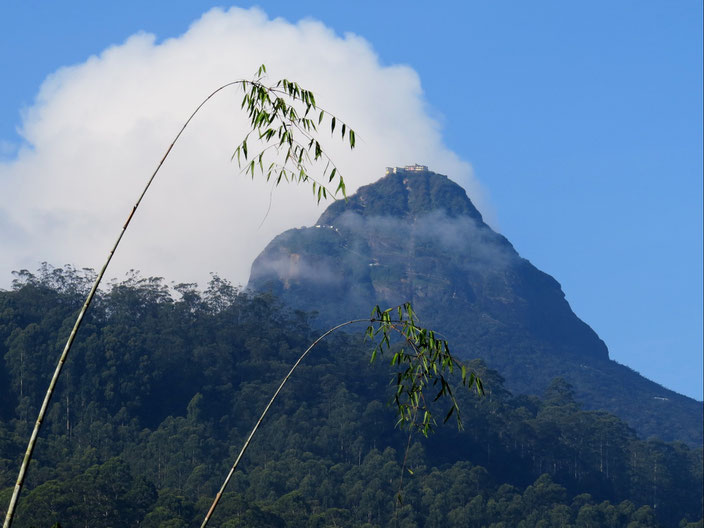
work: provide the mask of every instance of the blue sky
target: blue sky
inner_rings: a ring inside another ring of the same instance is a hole
[[[444,145],[472,167],[494,226],[510,239],[520,253],[560,282],[574,311],[597,331],[609,347],[612,358],[681,393],[702,400],[702,4],[698,0],[620,2],[445,2],[431,4],[416,2],[242,2],[239,7],[259,6],[270,18],[281,17],[293,23],[310,16],[343,37],[348,31],[366,40],[382,66],[406,65],[416,72],[421,83],[423,111],[439,124]],[[0,160],[12,165],[23,140],[18,133],[24,109],[31,107],[44,80],[59,68],[80,63],[142,30],[156,35],[156,43],[182,35],[214,3],[193,1],[100,3],[84,1],[42,2],[29,0],[0,6]],[[248,53],[257,54],[255,42]]]

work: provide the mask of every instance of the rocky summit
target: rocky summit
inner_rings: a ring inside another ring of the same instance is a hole
[[[642,435],[702,445],[702,404],[671,391],[608,358],[608,348],[595,332],[573,313],[558,282],[520,256],[506,238],[490,229],[461,186],[421,165],[400,168],[388,168],[385,176],[375,183],[361,188],[353,195],[330,205],[314,226],[286,231],[274,239],[253,263],[248,288],[273,292],[292,308],[318,312],[317,323],[321,328],[352,318],[367,316],[376,304],[386,308],[410,301],[425,325],[445,335],[457,355],[466,359],[481,358],[506,379],[506,386],[514,393],[541,394],[554,377],[563,378],[573,385],[580,403],[587,409],[605,409],[623,418]]]

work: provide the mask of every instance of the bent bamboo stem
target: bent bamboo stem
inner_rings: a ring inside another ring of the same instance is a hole
[[[235,461],[213,501],[200,527],[205,528],[214,512],[242,457],[249,446],[254,435],[274,402],[284,386],[298,366],[313,348],[326,337],[335,331],[341,328],[352,324],[364,322],[372,323],[376,321],[375,319],[355,319],[340,324],[328,330],[314,341],[303,353],[294,364],[289,371],[280,384],[256,423],[240,451]]]
[[[120,242],[136,211],[150,186],[175,144],[191,121],[202,107],[216,94],[227,87],[248,82],[243,80],[228,82],[215,90],[202,101],[192,113],[173,140],[155,169],[131,210],[96,279],[79,313],[60,357],[41,406],[24,456],[2,528],[10,528],[15,512],[16,506],[32,456],[36,444],[40,429],[63,367],[82,321],[93,299],[108,266]]]

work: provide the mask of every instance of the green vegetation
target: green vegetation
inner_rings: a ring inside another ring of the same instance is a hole
[[[580,410],[567,383],[555,379],[542,398],[510,395],[499,375],[475,361],[470,366],[482,376],[487,397],[454,390],[466,428],[462,432],[446,426],[421,443],[395,427],[388,363],[369,364],[369,344],[354,335],[339,334],[320,344],[314,361],[302,363],[264,424],[214,517],[216,526],[275,526],[285,527],[366,526],[607,527],[691,526],[702,517],[702,453],[682,444],[640,440],[620,419],[605,413]],[[246,295],[215,276],[204,292],[187,283],[168,288],[162,280],[134,275],[99,294],[75,345],[75,360],[68,363],[49,411],[19,508],[15,526],[145,526],[198,527],[235,454],[285,373],[318,334],[311,330],[311,314],[288,311],[269,295]],[[0,511],[7,505],[23,447],[51,371],[56,347],[68,332],[93,278],[90,272],[44,267],[39,273],[19,272],[13,290],[0,294]]]
[[[277,398],[307,355],[327,337],[345,327],[361,323],[368,324],[364,337],[375,343],[371,356],[371,364],[390,350],[393,343],[397,345],[390,363],[399,370],[392,376],[396,380],[393,401],[397,410],[397,425],[410,431],[417,430],[427,437],[437,423],[427,393],[428,386],[439,387],[433,402],[446,397],[451,403],[445,422],[454,414],[461,430],[462,424],[458,405],[446,376],[453,373],[456,367],[461,373],[461,383],[468,388],[475,386],[479,394],[483,394],[482,383],[474,372],[470,372],[450,354],[448,343],[444,340],[437,338],[434,331],[423,328],[418,325],[416,316],[410,303],[383,311],[376,305],[370,318],[346,321],[329,329],[315,340],[296,360],[273,394],[244,443],[204,519],[201,528],[208,524],[241,460],[251,444],[253,438]]]
[[[221,91],[233,86],[240,87],[244,93],[241,106],[247,113],[250,130],[235,149],[231,159],[237,159],[239,167],[253,178],[259,173],[277,186],[282,182],[310,183],[318,201],[330,195],[346,194],[344,181],[333,161],[322,148],[317,138],[317,129],[327,117],[330,121],[332,135],[338,124],[342,141],[347,140],[351,149],[356,146],[355,132],[333,115],[316,105],[314,94],[295,83],[283,78],[273,85],[266,84],[266,68],[261,64],[253,80],[238,80],[227,83],[215,89],[195,108],[174,138],[138,196],[99,272],[93,278],[92,287],[86,290],[83,306],[76,316],[37,413],[5,517],[3,528],[10,528],[19,496],[23,487],[38,438],[58,382],[82,322],[92,303],[106,271],[133,217],[170,152],[199,110]],[[326,162],[321,174],[327,181],[319,182],[309,171],[318,162]],[[248,145],[250,141],[255,142],[258,151],[250,158]],[[326,186],[337,179],[337,189],[330,194]]]

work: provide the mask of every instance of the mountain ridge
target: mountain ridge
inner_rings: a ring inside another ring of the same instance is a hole
[[[554,377],[563,377],[574,385],[579,400],[586,408],[607,410],[622,417],[643,436],[656,435],[667,440],[679,440],[699,446],[702,442],[700,403],[662,387],[609,358],[606,345],[591,328],[574,314],[558,282],[520,256],[506,238],[490,229],[461,186],[421,165],[388,169],[384,178],[361,188],[347,199],[334,202],[325,210],[313,227],[289,230],[276,237],[254,261],[248,287],[254,290],[270,290],[292,307],[319,312],[318,323],[322,327],[367,313],[376,304],[391,306],[410,300],[426,324],[447,335],[460,358],[480,357],[504,376],[508,387],[512,392],[540,394]]]

